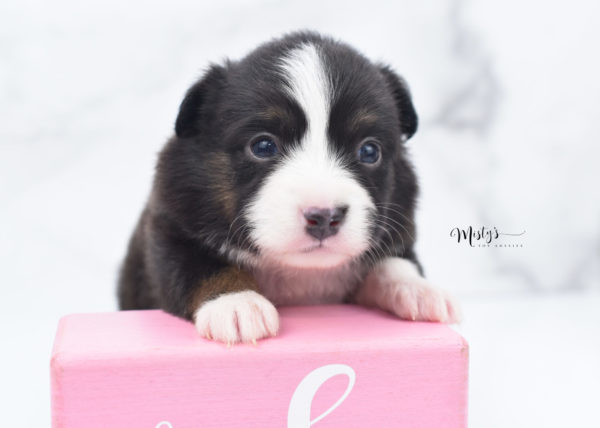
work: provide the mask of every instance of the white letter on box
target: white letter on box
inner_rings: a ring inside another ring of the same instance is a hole
[[[296,389],[293,395],[289,406],[288,415],[288,428],[306,428],[322,419],[330,413],[344,401],[351,391],[355,382],[355,371],[350,367],[343,364],[331,364],[316,369],[309,373],[301,382]],[[328,380],[336,375],[346,375],[349,380],[348,386],[342,396],[326,411],[312,421],[310,419],[312,401],[319,388]]]

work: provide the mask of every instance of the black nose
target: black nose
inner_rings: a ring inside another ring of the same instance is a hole
[[[304,213],[307,223],[306,228],[307,233],[319,240],[323,240],[328,237],[334,235],[339,231],[348,210],[348,206],[341,206],[333,209],[312,207],[305,210]]]

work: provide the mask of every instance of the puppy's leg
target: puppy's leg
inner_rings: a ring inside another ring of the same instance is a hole
[[[154,215],[149,218],[145,231],[146,275],[147,282],[145,286],[155,291],[157,306],[172,314],[194,322],[199,333],[205,337],[228,343],[251,342],[277,333],[279,323],[278,314],[272,303],[258,293],[258,286],[250,273],[216,256],[215,250],[205,246],[202,241],[190,235],[164,216]]]
[[[257,292],[258,288],[254,279],[250,274],[235,267],[227,267],[202,282],[193,297],[190,310],[193,314],[193,320],[198,331],[202,336],[230,344],[240,342],[252,342],[265,337],[276,335],[279,327],[279,320],[277,310],[271,302]]]
[[[431,286],[428,281],[421,276],[413,263],[405,258],[391,257],[380,262],[367,276],[363,285],[358,291],[355,298],[358,304],[378,307],[393,313],[403,319],[423,321],[435,321],[449,323],[455,323],[460,321],[460,311],[456,302],[445,292]]]

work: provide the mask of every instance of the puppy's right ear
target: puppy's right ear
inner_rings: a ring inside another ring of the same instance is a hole
[[[404,141],[412,137],[418,129],[418,117],[412,102],[412,99],[409,88],[404,79],[394,72],[389,66],[383,65],[379,69],[383,75],[391,91],[397,107],[399,116],[402,138]]]
[[[175,126],[176,136],[180,138],[188,138],[197,135],[201,129],[203,121],[211,114],[214,108],[217,97],[224,85],[226,80],[226,71],[225,67],[218,65],[212,65],[202,78],[187,91],[186,95],[181,104]]]

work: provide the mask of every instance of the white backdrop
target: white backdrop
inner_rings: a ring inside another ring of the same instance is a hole
[[[114,283],[127,240],[149,191],[156,154],[171,133],[177,109],[185,90],[210,62],[239,57],[263,41],[294,29],[313,28],[347,41],[373,59],[387,62],[408,79],[421,120],[421,131],[409,142],[422,184],[422,197],[418,216],[419,252],[430,279],[460,297],[467,317],[460,329],[472,343],[470,427],[600,426],[595,407],[600,388],[600,176],[596,165],[600,156],[600,61],[597,54],[599,2],[578,0],[573,2],[521,1],[322,2],[224,1],[210,5],[199,2],[172,1],[157,5],[139,1],[57,2],[5,0],[0,5],[0,292],[2,304],[1,419],[9,426],[47,426],[49,422],[48,356],[58,318],[65,313],[115,310]],[[451,228],[494,225],[503,232],[526,232],[519,240],[523,248],[471,248],[449,237]]]

